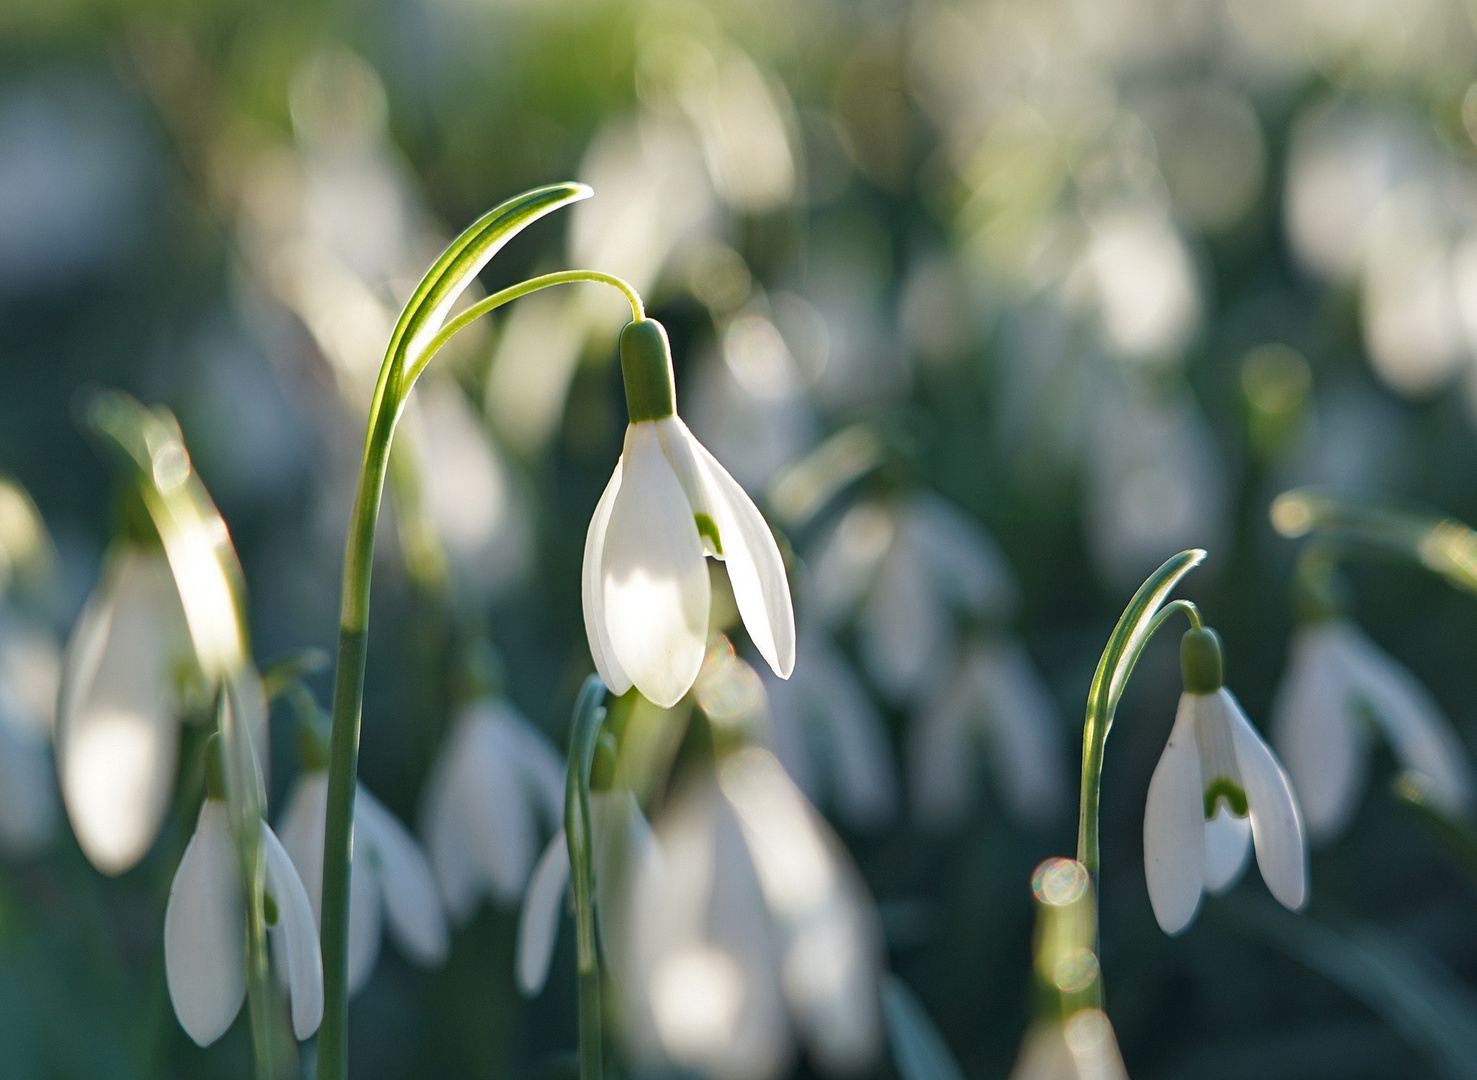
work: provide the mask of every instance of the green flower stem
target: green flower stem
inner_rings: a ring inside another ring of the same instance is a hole
[[[1204,550],[1194,549],[1180,553],[1163,564],[1136,592],[1117,624],[1102,655],[1091,684],[1084,727],[1077,859],[1086,867],[1096,887],[1100,869],[1099,850],[1101,776],[1106,742],[1125,685],[1145,646],[1170,614],[1183,609],[1198,629],[1199,613],[1188,601],[1175,601],[1160,612],[1171,589],[1206,556]]]
[[[416,343],[428,324],[509,237],[544,214],[591,194],[583,185],[562,184],[527,192],[499,206],[469,227],[441,256],[422,281],[396,325],[378,381],[369,417],[365,449],[346,546],[338,657],[333,702],[323,871],[321,937],[324,981],[324,1017],[318,1040],[318,1080],[345,1080],[347,1073],[347,962],[351,835],[365,669],[373,546],[395,428],[414,383],[438,351],[460,329],[511,300],[552,285],[590,281],[616,286],[639,311],[640,301],[632,286],[610,275],[586,270],[566,271],[530,279],[477,302],[428,336],[423,349]]]
[[[600,1080],[602,1070],[601,989],[594,905],[594,861],[589,806],[589,789],[594,758],[606,712],[602,703],[607,689],[597,675],[590,675],[580,693],[573,716],[565,801],[565,828],[570,863],[576,927],[580,1080]]]

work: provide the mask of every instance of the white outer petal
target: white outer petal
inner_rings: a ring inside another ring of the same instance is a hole
[[[845,659],[818,634],[807,637],[807,678],[821,723],[821,731],[830,759],[831,781],[836,811],[849,825],[861,829],[878,827],[891,821],[896,814],[898,798],[897,766],[885,723]]]
[[[1227,808],[1223,800],[1219,800],[1215,815],[1205,823],[1206,841],[1205,890],[1215,896],[1222,895],[1235,885],[1243,875],[1248,864],[1252,848],[1252,833],[1249,819],[1235,816]]]
[[[1214,696],[1218,706],[1227,710],[1237,761],[1247,799],[1258,864],[1265,882],[1275,898],[1289,909],[1298,910],[1305,905],[1308,895],[1307,841],[1301,813],[1290,782],[1283,769],[1228,690],[1223,688]]]
[[[1341,635],[1350,681],[1367,699],[1400,764],[1425,776],[1431,783],[1426,786],[1441,808],[1451,815],[1465,815],[1472,806],[1474,784],[1469,754],[1442,710],[1424,686],[1405,667],[1374,644],[1352,623],[1343,623],[1335,628]]]
[[[633,883],[647,865],[659,857],[656,836],[629,788],[592,792],[590,805],[594,843],[595,898],[601,947],[612,974],[629,971],[629,944],[626,933]]]
[[[1337,623],[1324,623],[1300,629],[1294,637],[1288,669],[1273,701],[1270,722],[1273,743],[1286,766],[1304,812],[1308,831],[1315,843],[1333,839],[1348,825],[1363,787],[1368,765],[1368,747],[1363,725],[1354,713],[1355,699],[1347,663],[1340,657],[1341,641]]]
[[[945,658],[955,655],[955,636],[947,607],[933,587],[928,574],[915,551],[909,546],[895,542],[883,560],[871,589],[859,613],[857,623],[859,652],[864,665],[881,692],[896,705],[917,697],[945,677]]]
[[[57,760],[62,796],[78,842],[93,865],[105,874],[116,875],[134,867],[152,845],[168,808],[178,755],[177,701],[174,686],[174,665],[185,642],[184,613],[164,555],[125,549],[105,570],[102,582],[87,604],[69,643],[57,717]]]
[[[1204,799],[1195,729],[1196,710],[1205,707],[1210,696],[1182,694],[1170,737],[1149,785],[1144,822],[1144,852],[1147,887],[1155,917],[1164,932],[1175,936],[1192,923],[1200,902],[1205,876],[1205,856]]]
[[[979,615],[1009,616],[1018,605],[1019,589],[1014,572],[995,541],[979,522],[959,507],[931,491],[922,491],[908,498],[900,511],[900,541],[915,548],[941,593],[955,597],[969,610]]]
[[[985,728],[996,781],[1012,814],[1023,823],[1044,824],[1055,816],[1065,798],[1064,757],[1057,708],[1025,650],[1014,639],[979,645],[974,648],[968,661],[978,696],[985,705]]]
[[[355,844],[364,844],[370,871],[377,880],[389,931],[398,949],[412,962],[422,967],[436,966],[445,961],[449,947],[445,912],[427,859],[407,829],[361,783],[355,802]]]
[[[940,829],[964,818],[973,795],[978,758],[968,727],[971,687],[965,672],[959,671],[931,704],[913,719],[907,731],[909,775],[913,815],[924,825]]]
[[[792,600],[784,563],[772,531],[751,498],[704,446],[693,437],[680,420],[674,417],[669,421],[677,427],[680,438],[669,440],[673,443],[686,441],[697,461],[697,472],[707,500],[716,513],[719,532],[724,551],[723,556],[738,608],[752,642],[777,675],[788,679],[794,668],[796,637]]]
[[[609,690],[616,695],[625,694],[631,687],[632,683],[617,659],[611,643],[605,619],[603,580],[603,557],[610,515],[621,485],[623,459],[618,459],[612,475],[594,511],[588,528],[582,564],[582,607],[589,646],[597,671]]]
[[[654,421],[629,424],[626,435],[622,481],[611,508],[601,565],[605,619],[615,657],[635,685],[650,701],[663,707],[673,707],[691,687],[703,662],[708,624],[710,588],[703,547],[690,504],[660,444]]]
[[[280,917],[273,933],[285,937],[293,1027],[298,1040],[306,1039],[316,1031],[322,1019],[323,1007],[322,967],[317,928],[310,901],[291,859],[272,830],[263,821],[261,829],[261,851],[265,867],[265,885],[275,900]]]
[[[420,832],[443,900],[453,923],[463,924],[471,919],[480,898],[482,886],[472,854],[473,826],[469,814],[476,778],[471,774],[475,764],[470,758],[472,737],[470,728],[471,716],[465,711],[454,719],[450,735],[443,744],[432,767],[423,793],[420,814]]]
[[[516,976],[519,992],[529,998],[537,996],[546,984],[556,942],[564,897],[569,883],[570,869],[566,836],[562,829],[551,839],[535,869],[520,912],[517,934]]]
[[[207,799],[201,808],[196,827],[173,880],[164,920],[164,956],[169,994],[181,1026],[199,1046],[210,1045],[229,1028],[246,995],[245,920],[235,846],[229,832],[224,801]]]

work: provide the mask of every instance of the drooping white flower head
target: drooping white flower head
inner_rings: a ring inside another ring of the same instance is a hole
[[[230,831],[226,803],[219,797],[207,797],[171,887],[164,923],[164,953],[168,991],[180,1024],[198,1045],[210,1045],[230,1027],[247,993],[246,916],[238,853]],[[262,822],[260,840],[269,913],[276,912],[276,923],[268,932],[283,944],[276,950],[286,965],[294,1034],[304,1040],[317,1030],[323,1011],[322,969],[317,931],[307,893],[288,855],[266,822]]]
[[[1018,600],[1014,574],[992,537],[971,517],[933,492],[918,492],[899,500],[862,502],[848,511],[822,544],[813,560],[813,598],[821,618],[834,626],[855,614],[861,660],[880,690],[897,704],[913,700],[947,678],[950,661],[957,649],[953,614],[995,620],[1009,615]]]
[[[1357,805],[1368,770],[1370,719],[1389,745],[1401,767],[1423,775],[1430,798],[1440,810],[1461,816],[1472,806],[1474,786],[1470,757],[1438,704],[1410,672],[1371,641],[1356,624],[1342,617],[1305,624],[1294,636],[1290,665],[1272,706],[1272,739],[1292,778],[1314,842],[1335,839],[1347,826]]]
[[[87,858],[104,874],[117,875],[133,867],[151,847],[168,808],[177,766],[180,668],[193,660],[188,629],[176,584],[163,552],[125,546],[108,561],[99,584],[80,616],[69,642],[57,712],[56,749],[61,791],[73,829]]]
[[[922,822],[939,826],[960,820],[969,808],[978,777],[981,743],[1003,803],[1021,822],[1041,824],[1060,810],[1066,791],[1061,725],[1055,704],[1022,646],[1012,639],[978,640],[968,646],[953,678],[933,704],[926,708],[909,729],[909,765],[913,811]]]
[[[55,774],[51,758],[51,734],[61,663],[60,651],[50,635],[8,612],[0,612],[0,852],[21,858],[35,854],[46,846],[54,834],[59,811]]]
[[[599,929],[599,942],[609,969],[620,973],[629,969],[629,959],[623,951],[626,942],[629,911],[630,882],[644,871],[646,863],[657,856],[656,838],[630,789],[608,789],[589,792],[595,896],[595,912]],[[526,998],[538,995],[546,984],[570,877],[567,836],[562,828],[546,846],[525,893],[518,926],[516,973],[519,990]]]
[[[545,736],[503,699],[482,699],[461,709],[427,782],[421,817],[421,833],[446,909],[455,923],[464,924],[472,917],[484,896],[490,895],[500,906],[513,906],[522,895],[539,850],[541,830],[554,830],[562,820],[565,778],[564,762]]]
[[[629,968],[615,974],[622,991],[624,1029],[631,1050],[640,1066],[662,1071],[676,1067],[720,1080],[772,1080],[789,1065],[797,1041],[807,1044],[816,1067],[829,1073],[857,1070],[869,1063],[879,1044],[878,979],[880,944],[875,912],[842,848],[769,752],[750,747],[721,762],[716,781],[702,782],[679,797],[657,822],[659,857],[643,862],[633,884],[628,933]]]
[[[1253,844],[1262,876],[1273,896],[1289,909],[1302,909],[1308,898],[1307,844],[1301,811],[1286,773],[1223,682],[1219,640],[1211,630],[1190,630],[1181,645],[1186,688],[1167,745],[1150,782],[1144,818],[1144,855],[1148,892],[1157,921],[1166,934],[1180,934],[1194,919],[1204,890],[1218,895],[1233,886],[1243,873]]]
[[[630,417],[621,457],[592,517],[584,551],[582,594],[585,623],[591,652],[599,674],[613,693],[622,694],[634,686],[656,704],[670,708],[691,688],[703,660],[707,639],[710,587],[705,554],[725,562],[739,611],[755,647],[780,677],[788,678],[794,666],[795,630],[788,581],[777,543],[753,501],[675,415],[670,353],[664,329],[653,320],[641,320],[622,330],[621,349]]]
[[[762,672],[770,719],[769,745],[806,797],[818,805],[829,805],[845,824],[861,830],[887,825],[896,815],[898,796],[897,766],[884,720],[846,659],[819,629],[802,629],[799,646],[800,664],[792,680],[782,681]]]
[[[434,967],[445,961],[449,946],[445,913],[429,864],[416,841],[394,815],[360,784],[355,793],[348,935],[348,991],[353,996],[367,981],[378,957],[383,923],[400,952],[420,967]],[[321,923],[322,861],[328,785],[327,769],[315,768],[298,775],[278,823],[281,840],[302,881],[312,908],[315,925]]]
[[[1100,1009],[1086,1008],[1078,1011],[1064,1021],[1047,1020],[1037,1021],[1028,1029],[1009,1080],[1129,1080],[1110,1021]]]

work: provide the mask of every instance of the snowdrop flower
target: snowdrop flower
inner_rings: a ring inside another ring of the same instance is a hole
[[[1085,1007],[1064,1021],[1039,1020],[1028,1029],[1018,1057],[1010,1075],[1010,1080],[1129,1080],[1111,1024],[1102,1010]]]
[[[817,804],[829,799],[840,819],[855,829],[877,828],[893,820],[897,803],[897,769],[885,722],[849,664],[822,631],[802,630],[799,651],[804,661],[787,683],[761,672],[768,702],[771,748],[805,795]]]
[[[716,776],[683,793],[657,823],[659,857],[645,862],[634,880],[629,925],[629,970],[619,973],[626,1034],[635,1057],[643,1068],[690,1070],[718,1080],[771,1080],[787,1070],[797,1039],[808,1044],[812,1062],[830,1074],[866,1067],[879,1044],[878,976],[880,944],[875,912],[842,848],[769,752],[750,747],[723,760]]]
[[[628,908],[629,882],[657,855],[656,839],[632,792],[626,788],[589,791],[594,871],[595,907],[600,946],[611,969],[625,971],[629,963],[622,952]],[[519,991],[529,998],[538,995],[546,984],[570,877],[567,835],[562,828],[549,843],[534,872],[523,901],[518,928],[516,974]]]
[[[1017,588],[1012,571],[995,542],[975,520],[936,494],[920,491],[894,501],[866,501],[850,509],[817,551],[813,565],[814,600],[822,618],[833,625],[856,613],[860,656],[881,691],[896,703],[907,701],[945,680],[956,646],[952,612],[979,618],[998,618],[1009,614],[1016,604]]]
[[[36,854],[51,840],[59,813],[55,776],[51,759],[51,733],[61,662],[59,649],[49,635],[10,614],[0,614],[0,852],[21,857]]]
[[[754,645],[780,678],[788,678],[794,666],[795,630],[788,581],[776,541],[752,500],[691,433],[676,414],[670,350],[664,328],[652,319],[628,324],[621,333],[620,348],[630,422],[616,469],[592,516],[584,552],[582,598],[589,645],[599,674],[613,693],[623,694],[633,686],[658,706],[671,707],[687,693],[697,676],[706,649],[711,585],[704,555],[725,561],[737,606]]]
[[[485,698],[462,709],[428,779],[422,818],[426,850],[449,915],[460,925],[470,920],[485,894],[504,907],[514,905],[521,896],[538,853],[540,827],[553,829],[563,820],[565,765],[551,743],[506,701]]]
[[[348,988],[351,996],[361,989],[373,970],[379,952],[382,921],[402,954],[421,967],[434,967],[445,961],[449,946],[445,914],[432,871],[418,844],[394,815],[360,784],[355,793],[348,940]],[[322,862],[328,779],[325,762],[298,775],[279,823],[281,842],[299,874],[310,901],[315,924],[321,923]]]
[[[952,682],[909,730],[909,757],[913,811],[921,821],[937,826],[960,820],[969,806],[977,773],[980,743],[988,755],[1001,798],[1012,815],[1023,822],[1040,823],[1053,817],[1064,800],[1063,746],[1057,710],[1025,650],[1013,639],[978,640],[967,648]]]
[[[165,914],[164,951],[168,991],[180,1024],[197,1044],[205,1047],[225,1033],[238,1013],[247,991],[246,916],[238,850],[231,833],[218,757],[207,750],[207,796],[201,808],[196,827],[174,877]],[[313,908],[292,861],[265,821],[261,823],[260,850],[265,869],[266,909],[271,935],[282,942],[275,950],[285,965],[294,1032],[300,1041],[316,1032],[323,1012],[322,968]]]
[[[1204,890],[1219,896],[1240,878],[1253,844],[1262,876],[1273,896],[1291,910],[1303,908],[1308,896],[1307,849],[1301,811],[1285,772],[1223,683],[1223,657],[1218,635],[1210,629],[1192,629],[1183,637],[1181,653],[1185,688],[1169,741],[1150,782],[1144,819],[1144,852],[1148,892],[1157,921],[1166,934],[1177,935],[1193,921]]]
[[[68,646],[57,715],[56,748],[61,791],[74,832],[87,858],[104,874],[117,875],[133,867],[151,847],[167,811],[176,771],[181,700],[179,680],[180,666],[194,660],[178,589],[163,552],[126,545],[107,562],[100,583],[80,616]]]
[[[1412,674],[1373,643],[1352,620],[1332,617],[1302,626],[1294,637],[1288,671],[1271,709],[1273,740],[1288,769],[1306,817],[1309,834],[1316,843],[1334,838],[1348,826],[1368,772],[1369,735],[1376,729],[1385,737],[1401,767],[1422,774],[1433,803],[1448,814],[1462,815],[1472,806],[1473,773],[1464,747],[1439,706]]]

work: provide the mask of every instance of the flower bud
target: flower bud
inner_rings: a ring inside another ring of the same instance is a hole
[[[1200,695],[1214,693],[1224,685],[1224,671],[1223,648],[1218,634],[1209,627],[1188,630],[1182,638],[1181,651],[1181,662],[1184,688],[1187,693]]]
[[[619,347],[624,384],[630,422],[664,419],[675,414],[675,392],[672,357],[667,333],[661,323],[650,318],[626,324],[620,335]]]

